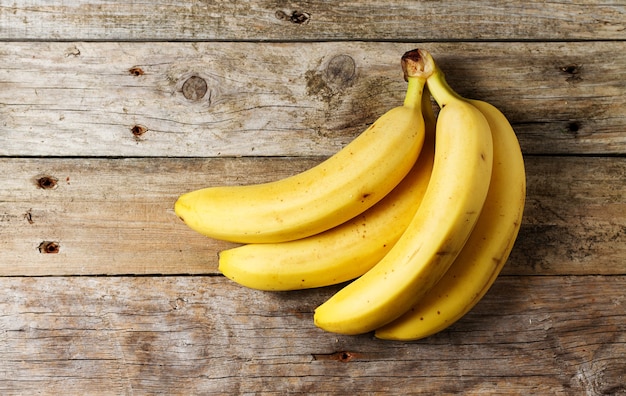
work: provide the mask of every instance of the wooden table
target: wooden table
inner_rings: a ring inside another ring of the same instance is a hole
[[[546,2],[435,2],[402,0],[346,2],[194,1],[111,2],[100,0],[60,1],[0,2],[0,287],[0,394],[17,394],[462,394],[626,395],[626,5],[625,1]],[[217,252],[233,245],[208,239],[189,230],[173,213],[173,203],[180,193],[209,185],[255,183],[302,171],[337,151],[386,110],[401,103],[405,87],[398,61],[403,52],[418,47],[430,50],[447,74],[450,84],[463,95],[492,102],[510,118],[525,153],[528,183],[527,205],[519,238],[505,269],[485,298],[464,318],[438,335],[416,342],[385,342],[371,336],[339,336],[318,330],[312,323],[312,310],[340,287],[277,294],[248,290],[222,277],[217,269]]]

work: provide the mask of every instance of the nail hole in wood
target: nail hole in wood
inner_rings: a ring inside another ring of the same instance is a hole
[[[565,73],[572,74],[577,74],[580,72],[581,66],[577,64],[570,64],[560,68],[561,71]]]
[[[141,76],[145,74],[145,73],[140,67],[134,66],[136,67],[133,67],[128,70],[130,74],[134,75],[135,76]]]
[[[58,180],[54,177],[46,175],[47,176],[43,176],[36,179],[36,184],[38,188],[45,189],[53,189],[57,188],[58,184]]]
[[[148,128],[142,125],[136,125],[131,128],[131,132],[135,137],[139,137],[146,133],[148,130]]]
[[[574,134],[578,134],[581,128],[581,124],[577,121],[572,121],[567,124],[567,128],[570,133]]]
[[[39,245],[38,249],[40,253],[45,254],[55,254],[59,253],[60,249],[60,246],[58,242],[50,241],[44,241]]]
[[[349,362],[351,359],[352,361],[353,356],[351,353],[347,352],[340,352],[338,356],[338,360],[344,362]]]

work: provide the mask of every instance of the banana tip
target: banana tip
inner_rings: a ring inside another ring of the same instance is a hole
[[[185,196],[183,195],[177,199],[174,205],[174,211],[177,216],[184,222],[184,214],[188,212],[190,210],[190,206],[189,205],[184,198]]]

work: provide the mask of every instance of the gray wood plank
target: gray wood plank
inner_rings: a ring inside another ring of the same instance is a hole
[[[221,277],[80,277],[0,278],[2,288],[0,325],[2,329],[0,390],[9,395],[37,392],[45,388],[46,392],[115,394],[148,393],[185,394],[288,394],[292,393],[321,394],[459,394],[620,394],[624,388],[626,278],[622,277],[579,276],[575,277],[500,277],[483,300],[469,314],[448,329],[430,338],[410,343],[375,340],[371,335],[341,336],[320,331],[312,324],[312,311],[337,289],[327,288],[303,292],[271,293],[247,290]]]
[[[406,86],[399,65],[400,55],[418,45],[431,51],[444,70],[451,85],[462,95],[494,103],[510,118],[526,154],[625,154],[626,142],[622,134],[626,127],[626,81],[621,77],[626,65],[626,42],[560,43],[432,43],[414,44],[390,43],[150,43],[0,43],[0,156],[287,156],[332,155],[388,109],[401,104]],[[203,98],[190,88],[199,76],[207,85]],[[343,73],[329,72],[339,68]]]
[[[284,41],[299,40],[393,40],[416,41],[441,40],[623,40],[626,15],[624,4],[619,1],[585,1],[581,2],[533,1],[520,2],[496,1],[486,3],[482,1],[444,2],[399,0],[383,2],[370,0],[333,2],[312,0],[295,3],[262,0],[209,2],[198,0],[183,2],[164,0],[145,2],[112,2],[100,0],[81,0],[70,2],[56,1],[31,1],[26,4],[6,2],[0,10],[0,40],[81,40],[129,41],[164,40]]]
[[[4,187],[0,191],[0,275],[179,274],[217,274],[217,252],[235,245],[206,238],[189,229],[174,214],[173,205],[177,197],[184,192],[213,185],[254,183],[273,180],[302,171],[318,163],[321,157],[305,158],[228,158],[204,159],[141,158],[103,159],[66,158],[0,159],[0,167],[4,175]],[[526,156],[528,187],[527,204],[519,237],[503,273],[537,275],[598,274],[626,274],[626,159],[617,157],[542,157]],[[50,181],[54,179],[56,188],[40,188]]]

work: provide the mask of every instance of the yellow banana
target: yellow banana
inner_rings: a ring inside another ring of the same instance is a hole
[[[429,81],[441,78],[441,73],[428,52],[419,49],[421,69],[433,72],[427,82],[432,95],[441,107],[437,122],[435,156],[431,179],[420,206],[405,232],[382,260],[366,273],[345,287],[316,309],[314,316],[315,325],[325,330],[345,334],[357,334],[372,331],[394,320],[410,309],[444,274],[457,256],[473,229],[486,197],[491,178],[493,149],[490,127],[484,116],[473,106],[441,89],[439,84],[430,85]]]
[[[408,86],[403,106],[392,109],[383,115],[360,135],[334,155],[313,168],[296,175],[277,181],[255,185],[210,187],[184,194],[175,202],[175,212],[189,227],[200,233],[213,238],[244,243],[270,243],[299,239],[322,232],[338,225],[362,213],[384,197],[400,182],[413,166],[423,145],[424,127],[420,106],[425,80],[417,69],[419,65],[406,53],[401,60]]]
[[[375,332],[376,337],[383,339],[404,340],[416,340],[436,333],[446,328],[458,320],[474,307],[492,285],[507,260],[520,228],[526,193],[526,184],[524,162],[516,135],[505,116],[495,107],[482,101],[470,100],[487,118],[492,131],[494,152],[492,178],[486,200],[476,225],[460,254],[440,281],[415,305],[398,319],[382,327]]]
[[[220,252],[219,269],[226,277],[244,286],[261,290],[280,291],[319,287],[335,284],[353,279],[363,274],[378,262],[398,240],[417,210],[428,184],[433,166],[435,122],[430,96],[426,89],[422,97],[422,111],[425,123],[425,142],[418,159],[411,171],[387,196],[362,214],[338,226],[324,232],[305,238],[289,242],[245,245]]]

